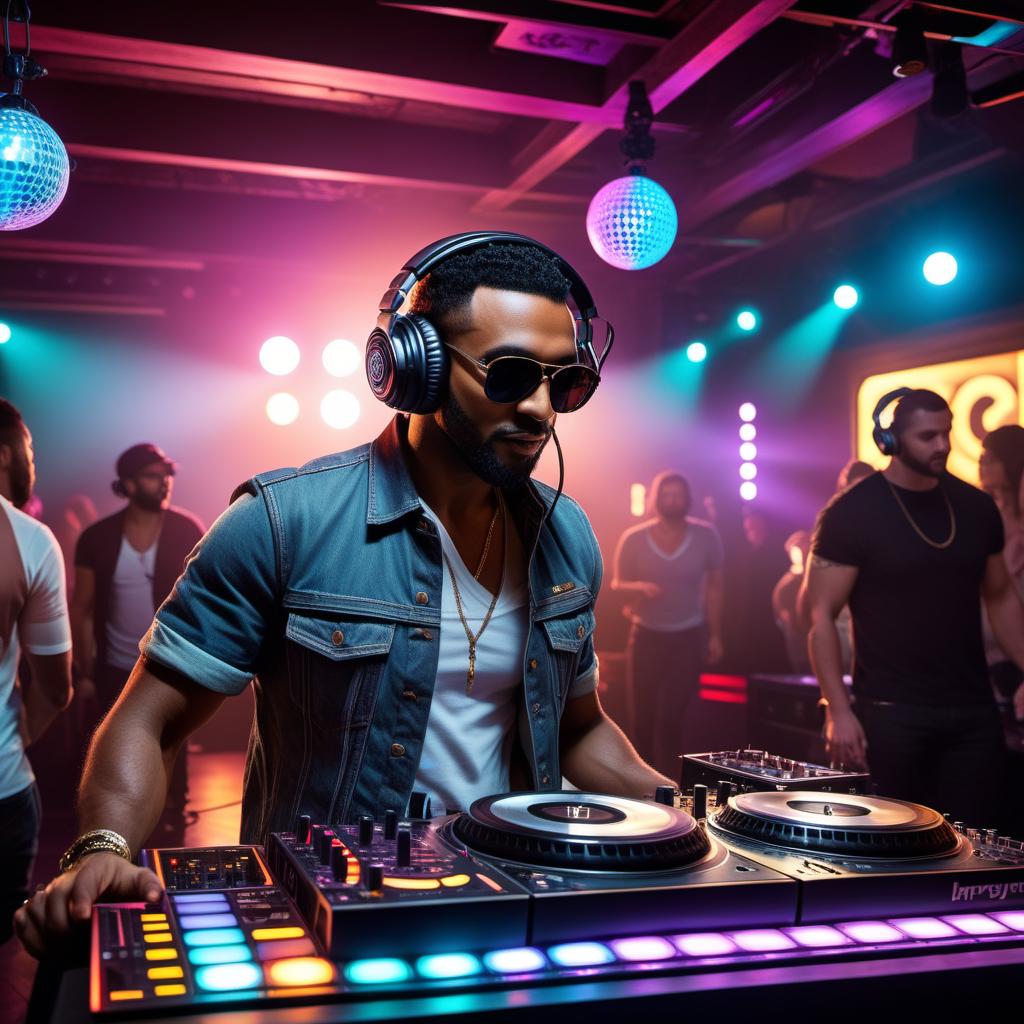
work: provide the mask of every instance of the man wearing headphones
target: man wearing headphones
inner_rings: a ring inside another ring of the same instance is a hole
[[[110,484],[114,493],[128,502],[120,511],[96,522],[83,531],[75,548],[75,581],[71,610],[77,696],[83,704],[83,739],[87,742],[95,727],[116,701],[138,659],[139,643],[147,631],[156,610],[168,596],[189,554],[204,532],[194,515],[170,505],[176,465],[156,444],[139,443],[124,451],[116,461],[116,479]],[[183,754],[175,773],[171,801],[177,811],[183,811],[187,780]]]
[[[991,497],[946,472],[953,415],[944,399],[930,390],[902,388],[883,397],[876,407],[874,439],[891,464],[833,498],[818,519],[805,586],[811,621],[810,654],[824,699],[826,740],[833,762],[870,770],[878,794],[913,800],[984,828],[998,819],[1004,741],[988,678],[982,642],[979,595],[984,600],[996,635],[1016,664],[1024,666],[1024,607],[1011,583],[1002,557],[1003,527]],[[854,623],[853,708],[844,687],[835,618],[848,602]],[[882,413],[897,401],[890,427],[881,426]]]
[[[529,478],[560,413],[575,412],[593,395],[611,341],[582,278],[558,255],[522,236],[484,232],[446,238],[415,255],[401,270],[379,304],[379,319],[367,345],[367,375],[374,394],[401,413],[375,442],[295,468],[262,474],[244,485],[204,539],[151,627],[124,695],[92,747],[79,802],[81,834],[61,862],[64,873],[17,914],[22,941],[34,953],[87,915],[100,894],[152,899],[161,891],[155,875],[130,863],[164,802],[167,768],[187,735],[210,716],[226,696],[255,685],[256,716],[246,771],[240,838],[261,843],[269,832],[291,829],[300,813],[322,823],[348,822],[363,814],[423,812],[429,796],[436,812],[467,807],[477,797],[513,789],[558,790],[564,776],[582,789],[648,797],[669,781],[645,764],[599,706],[593,637],[594,605],[603,572],[598,544],[579,505]]]

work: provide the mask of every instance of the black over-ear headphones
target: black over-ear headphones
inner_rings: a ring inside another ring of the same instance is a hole
[[[440,239],[418,252],[401,268],[380,300],[377,324],[368,338],[365,361],[367,378],[373,394],[391,408],[408,413],[430,413],[439,407],[448,373],[449,356],[437,329],[423,314],[405,314],[398,312],[415,284],[440,263],[454,255],[493,243],[516,243],[534,246],[556,259],[570,284],[569,297],[572,301],[578,351],[599,370],[611,348],[613,333],[609,328],[609,339],[600,357],[594,351],[592,320],[598,315],[590,292],[582,278],[568,262],[548,247],[529,237],[510,232],[480,231],[459,234]]]
[[[892,457],[900,452],[899,438],[891,428],[883,428],[880,421],[881,415],[888,406],[906,395],[911,393],[913,389],[902,387],[887,393],[880,398],[875,407],[872,416],[875,425],[872,432],[872,437],[882,454]]]

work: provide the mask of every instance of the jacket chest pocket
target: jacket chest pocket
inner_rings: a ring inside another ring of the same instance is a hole
[[[318,617],[292,613],[288,617],[286,631],[288,662],[289,691],[292,701],[300,706],[314,730],[335,733],[368,726],[376,699],[377,685],[391,649],[395,632],[395,623],[328,616]]]
[[[588,606],[565,615],[546,618],[541,624],[544,630],[553,663],[560,705],[564,705],[568,692],[577,676],[582,656],[587,645],[591,644],[595,625],[594,609]]]

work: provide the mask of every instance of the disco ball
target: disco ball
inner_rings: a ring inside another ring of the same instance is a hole
[[[587,215],[587,233],[594,249],[605,262],[622,269],[635,270],[652,266],[667,254],[675,239],[678,223],[676,209],[667,191],[656,182],[642,175],[632,174],[611,181],[599,190],[591,201]]]
[[[18,230],[38,224],[50,216],[64,198],[69,182],[69,158],[61,139],[47,123],[35,114],[16,106],[0,106],[0,230]]]

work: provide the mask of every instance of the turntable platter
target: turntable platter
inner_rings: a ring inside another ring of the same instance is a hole
[[[941,814],[927,807],[901,800],[860,795],[832,795],[820,792],[751,792],[735,796],[709,821],[713,830],[738,839],[829,855],[895,859],[949,856],[959,849],[961,839]]]
[[[657,871],[681,868],[701,860],[711,849],[710,840],[690,815],[673,807],[615,796],[570,792],[522,793],[488,797],[475,801],[468,811],[452,821],[451,834],[473,850],[520,863],[565,869],[611,871]]]

